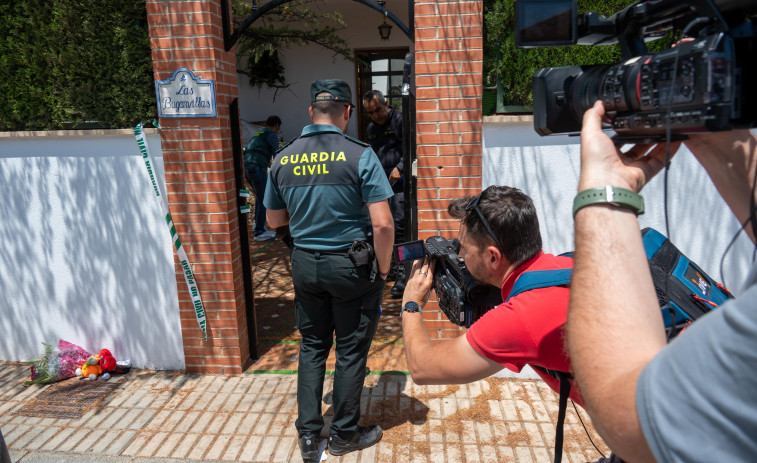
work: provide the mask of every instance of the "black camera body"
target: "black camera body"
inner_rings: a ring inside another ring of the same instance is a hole
[[[664,140],[669,132],[673,139],[686,139],[684,134],[754,127],[757,122],[757,86],[753,84],[757,78],[757,27],[748,18],[757,12],[757,2],[733,0],[662,0],[639,2],[606,19],[591,13],[577,16],[571,37],[552,37],[544,13],[538,18],[529,20],[528,9],[544,3],[537,0],[516,0],[517,38],[521,37],[519,46],[529,47],[576,43],[585,44],[620,43],[624,58],[622,63],[611,65],[573,66],[540,69],[535,75],[533,83],[534,129],[541,135],[580,133],[583,114],[597,100],[603,100],[609,125],[616,133],[615,142],[652,142]],[[644,40],[659,35],[670,29],[682,27],[697,38],[656,54],[647,52]],[[575,7],[575,0],[569,0],[554,12],[554,16],[567,17],[565,11]],[[523,37],[536,39],[525,43]],[[715,4],[722,4],[722,13]]]
[[[431,236],[424,244],[424,253],[435,262],[433,286],[436,292],[440,309],[451,322],[467,328],[490,309],[502,303],[501,290],[493,286],[476,281],[465,266],[464,262],[458,255],[460,245],[456,239],[449,240],[440,236]]]

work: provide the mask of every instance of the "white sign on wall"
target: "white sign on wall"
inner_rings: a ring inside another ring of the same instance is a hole
[[[197,117],[217,117],[214,80],[203,80],[196,76],[189,68],[178,68],[169,79],[156,81],[155,84],[158,112],[159,117],[164,118]]]

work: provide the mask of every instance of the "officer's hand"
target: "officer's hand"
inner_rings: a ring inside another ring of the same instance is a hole
[[[434,263],[427,257],[414,261],[410,275],[406,284],[403,296],[403,305],[410,301],[414,301],[423,307],[429,298],[433,283]]]
[[[579,186],[579,191],[609,185],[628,189],[637,192],[655,175],[665,166],[666,147],[663,143],[653,146],[639,144],[622,153],[602,130],[601,121],[605,114],[604,107],[601,101],[597,101],[594,106],[584,113],[581,135],[581,172]],[[671,144],[671,154],[676,152],[681,143]]]
[[[401,174],[397,167],[395,167],[391,172],[389,176],[389,180],[390,184],[395,182],[401,178]]]

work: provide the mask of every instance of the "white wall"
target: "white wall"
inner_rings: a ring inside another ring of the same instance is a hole
[[[545,252],[560,253],[574,249],[572,202],[577,191],[580,163],[578,137],[559,136],[541,137],[534,132],[530,117],[515,123],[501,116],[485,119],[483,130],[483,146],[484,150],[482,186],[505,185],[517,187],[533,198],[539,217]],[[672,160],[668,178],[668,220],[671,240],[684,254],[696,263],[715,280],[721,281],[720,267],[726,248],[740,226],[712,184],[705,172],[688,150],[682,148]],[[749,268],[754,247],[742,232],[723,261],[725,284],[733,291],[737,292]],[[663,172],[656,176],[643,190],[646,212],[639,217],[640,227],[651,227],[665,234]]]
[[[310,84],[315,80],[333,78],[345,80],[349,83],[353,93],[353,103],[360,104],[360,95],[356,95],[356,75],[355,64],[340,57],[333,57],[330,51],[312,45],[308,47],[295,47],[285,50],[279,54],[290,88],[286,90],[279,90],[274,102],[275,91],[267,88],[257,89],[249,86],[249,77],[238,73],[240,117],[245,120],[252,121],[264,120],[270,115],[278,115],[282,120],[282,136],[287,142],[300,135],[302,128],[311,123],[308,112],[310,101]],[[353,49],[377,48],[393,48],[408,47],[411,53],[414,49],[411,41],[390,19],[386,22],[393,26],[389,41],[381,41],[377,27],[383,22],[381,14],[375,10],[351,0],[331,0],[327,2],[321,2],[322,8],[341,12],[344,20],[349,27],[339,33]],[[386,8],[399,18],[405,25],[409,27],[407,1],[387,1]],[[357,114],[355,112],[348,127],[347,134],[357,137]],[[253,26],[258,25],[259,20]]]
[[[172,245],[169,233],[132,130],[34,133],[0,133],[0,314],[0,360],[27,361],[43,353],[42,342],[57,344],[59,339],[70,341],[93,353],[107,347],[118,360],[130,359],[136,368],[183,369],[184,363]],[[148,130],[148,144],[161,188],[166,189],[159,133]]]

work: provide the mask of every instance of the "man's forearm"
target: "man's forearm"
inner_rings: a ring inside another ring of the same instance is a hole
[[[717,189],[741,224],[745,222],[751,213],[751,207],[750,197],[755,180],[755,171],[757,167],[757,138],[754,133],[748,130],[734,130],[734,131],[710,133],[693,136],[685,143],[706,171]],[[757,243],[752,226],[746,226],[745,231],[752,241]]]
[[[394,241],[394,229],[393,225],[384,227],[374,225],[373,229],[374,235],[374,248],[378,264],[379,271],[382,273],[387,273],[391,266],[391,257]]]
[[[423,365],[422,361],[419,360],[423,358],[422,352],[433,346],[423,326],[422,313],[404,313],[402,317],[403,339],[408,368],[415,381],[420,381],[420,372]]]
[[[636,217],[631,211],[608,205],[595,205],[579,210],[575,218],[576,247],[567,326],[568,344],[572,365],[588,410],[601,434],[611,448],[627,459],[645,461],[652,456],[641,433],[635,406],[635,387],[640,371],[666,343],[660,310],[656,297]]]

